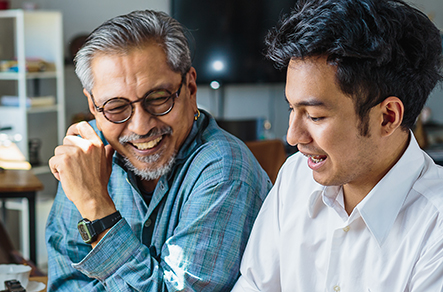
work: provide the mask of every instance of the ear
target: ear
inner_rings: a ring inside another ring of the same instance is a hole
[[[188,73],[187,82],[186,84],[189,91],[191,100],[193,101],[193,105],[195,105],[195,112],[197,109],[197,105],[196,98],[197,88],[196,81],[197,75],[196,71],[194,67],[191,67]]]
[[[381,128],[383,136],[388,136],[392,134],[396,129],[400,127],[403,119],[404,111],[404,106],[402,102],[399,98],[394,96],[390,96],[383,101],[380,105],[381,112],[382,116]]]
[[[85,89],[83,89],[83,94],[87,97],[89,109],[92,115],[93,113],[94,117],[97,113],[96,109],[93,103],[90,93]]]
[[[98,118],[97,120],[97,115],[98,113],[96,109],[92,100],[92,98],[89,92],[85,89],[83,89],[83,94],[87,97],[89,109],[92,115],[93,114],[96,121],[96,125],[99,130],[101,131],[101,127]]]

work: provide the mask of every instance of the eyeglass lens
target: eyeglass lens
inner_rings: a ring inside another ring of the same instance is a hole
[[[169,91],[165,90],[160,90],[151,93],[144,98],[135,102],[141,101],[144,109],[148,112],[154,115],[161,115],[165,114],[170,111],[174,103],[174,99]],[[106,102],[103,106],[103,112],[106,118],[111,121],[116,122],[121,122],[129,119],[133,111],[133,107],[132,103],[125,99],[121,98],[115,98]]]

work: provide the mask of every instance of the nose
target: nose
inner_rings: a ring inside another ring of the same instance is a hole
[[[133,112],[131,117],[127,122],[127,128],[132,132],[139,135],[143,135],[147,134],[150,130],[156,126],[156,118],[143,109],[142,105],[140,103],[137,103],[133,104]]]
[[[311,136],[307,127],[306,123],[302,117],[298,114],[294,113],[291,113],[289,120],[289,125],[287,133],[287,141],[291,146],[295,146],[298,144],[307,144],[311,142],[312,140]]]

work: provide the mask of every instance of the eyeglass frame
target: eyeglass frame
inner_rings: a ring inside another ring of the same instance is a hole
[[[92,92],[93,91],[89,92],[94,106],[97,111],[102,113],[105,118],[112,123],[119,124],[127,122],[132,116],[134,111],[134,107],[133,104],[144,100],[151,94],[155,92],[160,91],[160,89],[157,90],[152,90],[147,93],[142,97],[132,102],[128,99],[123,97],[117,97],[111,98],[104,102],[102,106],[100,107],[96,105]],[[104,108],[106,104],[113,100],[118,100],[116,99],[124,100],[128,102],[128,104],[131,108],[131,112],[128,117],[121,121],[112,121],[105,115]],[[142,105],[143,109],[148,113],[155,116],[163,116],[171,112],[175,104],[175,99],[179,97],[185,80],[186,73],[183,74],[179,89],[174,93],[165,99],[164,103],[168,102],[172,97],[172,103],[169,109],[164,112],[160,113],[151,113],[146,107]],[[168,92],[170,91],[166,89],[161,89]]]

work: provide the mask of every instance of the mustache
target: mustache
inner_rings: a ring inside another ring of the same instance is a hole
[[[305,153],[316,153],[318,155],[326,155],[326,153],[321,149],[317,149],[317,148],[310,145],[305,145],[297,144],[297,147],[300,152]]]
[[[168,126],[167,126],[160,129],[159,128],[155,128],[151,129],[148,133],[144,135],[140,135],[133,133],[129,135],[119,137],[119,141],[121,144],[128,143],[128,142],[140,139],[144,139],[149,138],[155,136],[172,134],[172,128]]]

